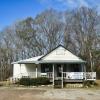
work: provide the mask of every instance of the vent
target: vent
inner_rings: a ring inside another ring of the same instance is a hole
[[[65,55],[65,50],[64,49],[60,49],[56,51],[56,55]]]

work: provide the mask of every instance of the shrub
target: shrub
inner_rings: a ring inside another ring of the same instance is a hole
[[[95,86],[98,84],[94,81],[84,81],[83,86],[84,84],[84,88],[86,86],[90,87]]]
[[[32,80],[29,78],[22,78],[19,80],[19,84],[22,85],[28,86],[32,85]]]
[[[21,85],[28,86],[35,86],[42,85],[46,85],[50,83],[49,79],[44,77],[40,77],[36,78],[21,78],[19,81],[20,86]]]
[[[46,85],[50,83],[50,80],[48,78],[44,77],[38,77],[40,78],[36,78],[36,81],[37,85]]]

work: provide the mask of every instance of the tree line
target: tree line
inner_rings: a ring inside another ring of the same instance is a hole
[[[87,61],[86,65],[87,71],[96,71],[97,73],[97,77],[99,77],[100,75],[100,16],[98,12],[93,8],[81,7],[73,10],[59,11],[58,11],[54,9],[48,9],[37,15],[35,18],[29,17],[23,20],[17,22],[7,27],[0,32],[0,80],[4,80],[8,78],[10,76],[12,76],[12,72],[13,68],[12,67],[11,62],[17,61],[23,59],[29,58],[35,56],[42,55],[40,54],[45,54],[60,44],[61,44],[71,51],[76,55],[82,58],[86,61]]]

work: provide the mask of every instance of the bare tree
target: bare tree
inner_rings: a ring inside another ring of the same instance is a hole
[[[49,10],[47,10],[42,13],[35,18],[35,22],[36,28],[38,30],[36,30],[38,37],[42,42],[44,47],[47,51],[46,52],[50,51],[52,49],[62,42],[62,27],[63,23],[62,23],[60,14],[56,11],[51,9]]]
[[[76,48],[78,52],[81,56],[85,57],[85,60],[87,60],[88,66],[91,66],[91,72],[93,69],[93,63],[92,50],[95,49],[94,46],[93,46],[98,36],[98,34],[96,32],[96,28],[99,23],[98,24],[97,18],[98,20],[98,15],[96,11],[95,10],[91,8],[82,7],[76,10],[76,8],[72,13],[71,19],[69,23],[71,23],[71,25],[69,29],[71,32],[71,33],[67,30],[67,34],[69,34],[70,33],[71,37],[71,42],[75,48],[74,49]],[[68,23],[66,27],[68,28]],[[96,43],[95,46],[97,45]]]
[[[62,36],[62,23],[59,16],[60,16],[55,10],[49,9],[51,10],[47,10],[42,13],[39,15],[33,20],[32,18],[28,18],[20,23],[20,24],[17,25],[16,32],[18,35],[23,41],[25,46],[27,46],[27,48],[30,48],[35,56],[38,55],[43,54],[49,51],[55,47],[59,44],[61,43],[62,39],[61,40]]]

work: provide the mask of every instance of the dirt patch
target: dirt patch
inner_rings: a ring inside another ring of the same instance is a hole
[[[0,100],[100,100],[100,90],[98,89],[99,90],[83,89],[52,89],[36,88],[0,88]]]

